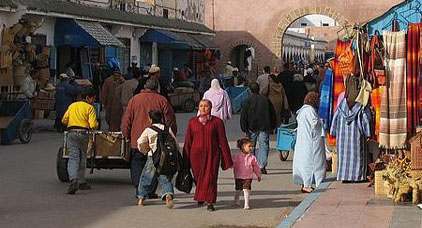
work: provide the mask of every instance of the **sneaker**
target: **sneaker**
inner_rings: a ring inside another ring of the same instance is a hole
[[[78,189],[78,184],[76,180],[72,180],[71,185],[70,183],[69,187],[67,191],[67,194],[71,194],[71,195],[75,194]]]
[[[245,210],[250,210],[250,207],[249,206],[245,206],[244,209]]]
[[[204,202],[202,201],[198,201],[197,203],[198,207],[202,207],[204,204]]]
[[[144,198],[140,198],[137,202],[137,206],[144,206],[145,204],[145,199]]]
[[[211,204],[210,203],[207,207],[207,211],[212,212],[216,210],[214,206]]]
[[[174,207],[174,203],[173,199],[171,195],[166,195],[166,206],[170,209],[172,209]]]
[[[91,186],[86,183],[82,183],[80,184],[79,185],[79,190],[90,190],[93,188]]]
[[[266,168],[261,168],[261,173],[263,174],[267,174],[267,172]]]

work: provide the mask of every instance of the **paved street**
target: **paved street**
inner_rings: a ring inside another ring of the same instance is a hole
[[[147,201],[147,206],[142,208],[134,206],[136,201],[134,196],[135,190],[130,183],[129,170],[95,170],[93,175],[87,173],[87,178],[93,189],[89,191],[79,191],[75,196],[65,195],[68,184],[59,182],[56,176],[56,153],[62,142],[62,135],[39,127],[54,122],[42,120],[35,123],[40,131],[34,135],[30,143],[25,145],[0,146],[0,227],[123,227],[273,227],[278,225],[289,212],[302,201],[305,195],[300,194],[298,187],[293,185],[291,175],[291,161],[281,162],[273,149],[270,154],[268,171],[270,175],[265,175],[261,183],[253,182],[251,204],[252,210],[245,211],[232,205],[234,182],[231,170],[220,173],[218,200],[216,206],[217,211],[213,213],[206,212],[206,208],[198,208],[193,200],[193,196],[177,192],[174,209],[170,210],[166,208],[164,202],[153,200]],[[242,136],[239,125],[239,115],[235,115],[233,120],[228,121],[226,130],[233,149],[237,138]],[[183,142],[186,125],[192,114],[178,114],[179,133],[178,137],[179,141]],[[233,154],[239,151],[232,150]]]

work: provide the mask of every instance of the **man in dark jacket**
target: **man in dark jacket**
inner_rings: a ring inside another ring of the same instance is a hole
[[[255,147],[258,140],[259,142],[259,152],[257,157],[259,165],[263,174],[267,173],[266,169],[269,149],[269,135],[271,131],[275,129],[276,121],[274,109],[271,103],[268,98],[264,96],[259,94],[260,90],[259,85],[253,81],[249,86],[252,93],[251,97],[246,101],[242,108],[241,113],[240,122],[241,128],[251,140],[255,142]]]

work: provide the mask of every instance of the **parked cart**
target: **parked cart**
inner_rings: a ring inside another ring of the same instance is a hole
[[[291,151],[292,151],[293,153],[296,142],[296,137],[297,133],[296,131],[297,125],[296,121],[295,123],[292,123],[280,126],[277,131],[276,142],[276,149],[279,153],[279,157],[281,161],[286,161]]]
[[[33,124],[31,120],[31,112],[30,108],[29,101],[21,101],[16,100],[12,101],[0,101],[0,127],[1,145],[8,145],[12,143],[15,139],[19,139],[22,143],[26,143],[30,142],[32,135],[32,130]]]
[[[89,145],[87,152],[87,162],[86,164],[87,168],[91,168],[91,174],[94,169],[130,169],[130,143],[124,139],[121,132],[113,132],[93,131],[90,135]],[[69,178],[67,170],[67,165],[69,157],[67,146],[67,138],[68,132],[64,132],[63,146],[59,148],[56,161],[57,169],[57,176],[60,181],[64,182],[68,182]]]
[[[183,110],[185,112],[193,112],[195,109],[200,99],[200,95],[198,91],[194,91],[194,89],[190,88],[183,87],[179,87],[174,90],[174,93],[169,94],[169,98],[171,105],[175,108],[179,110]]]
[[[244,102],[249,98],[250,92],[248,88],[249,87],[228,87],[225,89],[228,94],[231,101],[232,105],[233,112],[240,112]]]

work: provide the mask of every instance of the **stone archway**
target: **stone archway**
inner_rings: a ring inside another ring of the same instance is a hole
[[[314,7],[305,7],[294,10],[287,14],[279,23],[275,31],[272,41],[272,50],[273,52],[279,60],[282,59],[282,43],[285,32],[290,25],[296,20],[304,16],[315,14],[319,14],[331,17],[333,19],[340,25],[345,25],[349,24],[348,20],[338,11],[334,8],[322,6],[316,6]]]
[[[224,51],[224,58],[223,56],[224,63],[228,63],[226,62],[230,61],[230,57],[232,52],[236,47],[243,46],[243,45],[246,46],[253,47],[255,51],[255,58],[254,56],[255,61],[253,61],[252,64],[252,71],[254,71],[258,69],[256,68],[263,67],[257,65],[258,61],[255,60],[257,60],[262,58],[262,55],[260,50],[255,43],[249,40],[238,40],[238,41],[231,43]]]

